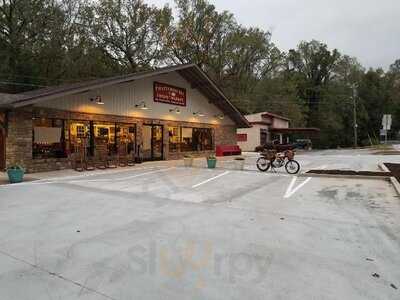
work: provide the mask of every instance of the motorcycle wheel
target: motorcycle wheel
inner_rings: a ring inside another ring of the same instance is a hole
[[[297,174],[300,170],[300,164],[296,161],[294,160],[290,160],[286,163],[285,168],[287,173],[292,175]]]
[[[265,172],[269,170],[270,166],[270,161],[263,157],[262,157],[258,158],[258,159],[256,163],[257,167],[260,171]]]

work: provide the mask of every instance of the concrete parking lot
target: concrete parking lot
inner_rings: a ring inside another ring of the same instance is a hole
[[[371,180],[295,177],[282,173],[262,173],[254,171],[255,155],[249,153],[245,171],[231,170],[229,158],[220,164],[225,168],[213,170],[198,167],[186,168],[173,162],[144,164],[138,167],[86,174],[68,173],[66,177],[44,176],[42,180],[13,185],[0,185],[0,299],[7,299],[288,299],[400,299],[400,200],[389,182],[382,180]],[[377,169],[377,161],[398,161],[397,156],[381,158],[362,151],[354,154],[343,151],[303,153],[297,156],[304,169],[325,167],[330,168]]]

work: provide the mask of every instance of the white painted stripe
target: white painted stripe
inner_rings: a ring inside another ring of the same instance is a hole
[[[131,179],[148,175],[158,173],[165,172],[173,169],[176,167],[169,167],[171,168],[164,169],[160,169],[143,173],[132,175],[133,176],[124,177],[116,179],[102,179],[82,180],[77,180],[69,181],[67,182],[72,183],[87,182],[85,183],[92,182],[114,182],[123,181]]]
[[[140,167],[142,168],[137,168],[129,170],[121,170],[121,172],[105,172],[107,171],[102,172],[86,174],[74,176],[68,176],[51,179],[43,179],[32,181],[13,184],[0,185],[0,188],[12,188],[19,187],[27,185],[42,185],[58,183],[67,182],[71,183],[82,182],[100,182],[119,181],[123,181],[127,179],[143,176],[149,174],[167,171],[171,169],[176,168],[174,167],[163,169],[158,169],[154,171],[136,174],[132,176],[126,177],[119,179],[99,179],[85,180],[85,178],[96,176],[111,175],[119,174],[120,173],[124,173],[128,171],[148,170],[152,170],[156,167]]]
[[[192,186],[192,188],[196,188],[207,183],[212,181],[216,179],[226,175],[230,173],[230,171],[227,171],[214,177],[208,179],[204,181]]]
[[[284,196],[284,198],[288,198],[292,196],[294,194],[301,188],[311,180],[311,177],[308,177],[305,181],[300,184],[295,188],[293,189],[294,186],[296,182],[298,177],[297,176],[293,178],[288,187]]]
[[[30,182],[25,182],[28,184],[37,184],[50,183],[59,181],[63,181],[79,179],[84,179],[89,177],[93,177],[105,175],[110,175],[136,171],[145,170],[153,170],[156,168],[154,167],[134,167],[136,168],[124,169],[105,170],[99,171],[101,170],[87,171],[83,171],[83,174],[60,177],[50,178],[45,178],[38,180],[37,180]]]

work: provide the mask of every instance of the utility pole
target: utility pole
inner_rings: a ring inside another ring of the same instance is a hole
[[[358,126],[357,121],[357,100],[357,89],[356,85],[353,85],[352,88],[353,94],[352,99],[353,97],[353,117],[354,135],[354,148],[357,148],[358,144],[357,139],[358,141],[357,130]]]

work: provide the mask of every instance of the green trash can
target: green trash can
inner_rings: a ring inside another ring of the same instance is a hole
[[[216,158],[207,158],[207,167],[211,169],[212,169],[216,168],[216,164],[217,162]]]
[[[6,170],[8,171],[7,172],[10,184],[11,183],[19,183],[23,181],[24,173],[25,172],[24,169],[20,168],[10,168]]]

